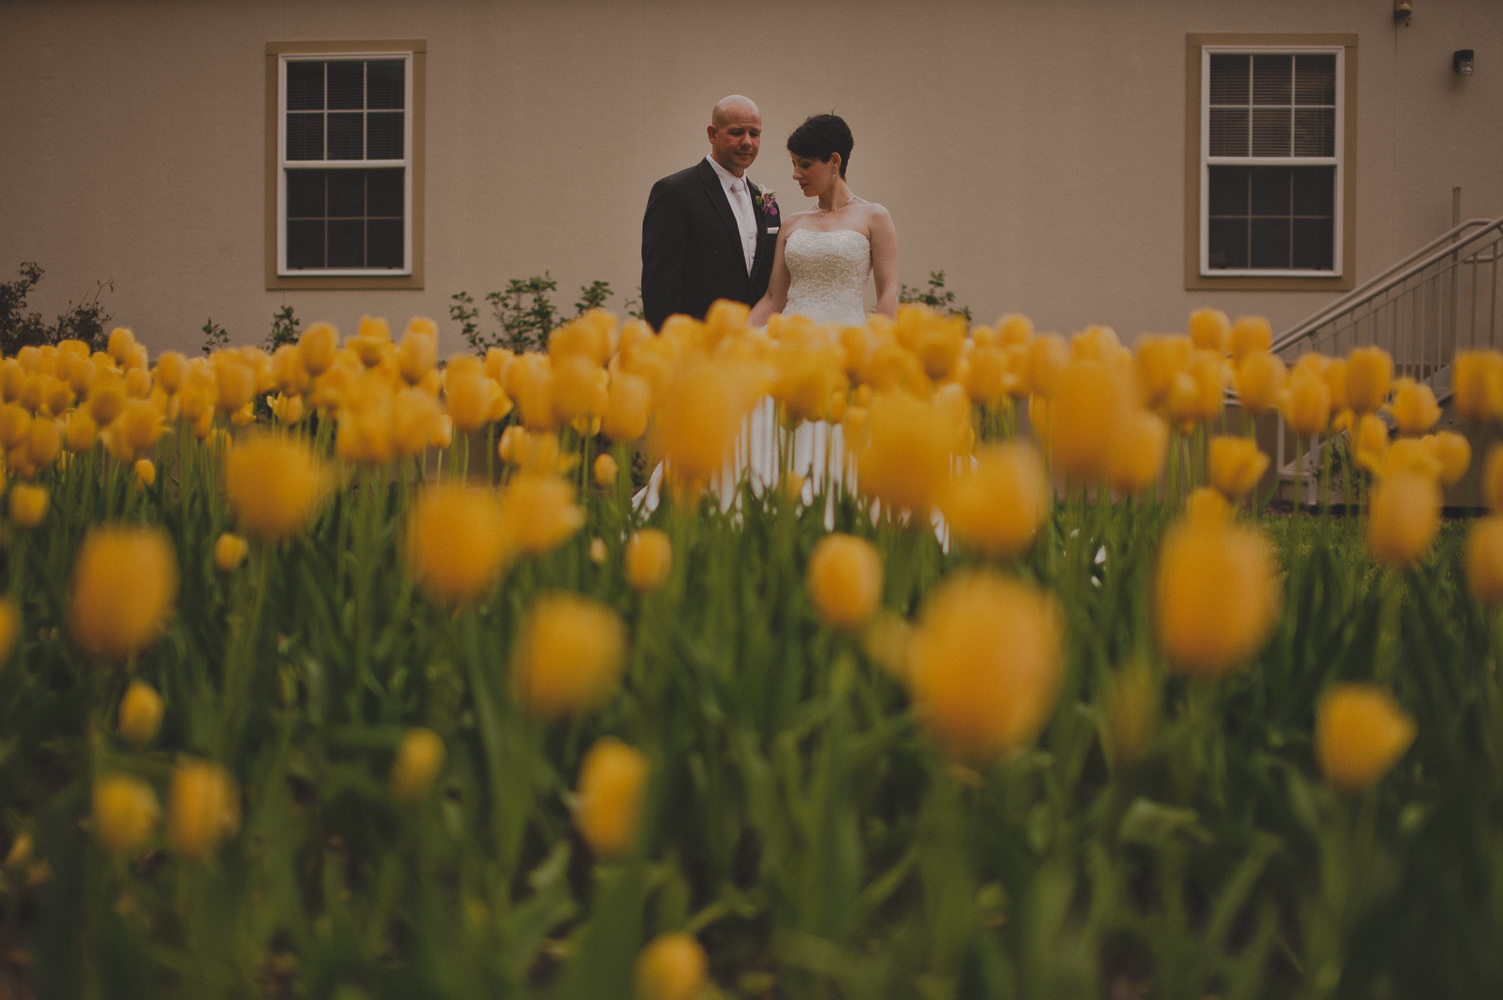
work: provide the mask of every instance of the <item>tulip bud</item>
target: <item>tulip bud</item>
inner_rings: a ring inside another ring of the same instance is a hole
[[[246,436],[230,451],[225,461],[225,488],[229,504],[245,534],[262,541],[274,542],[289,538],[302,531],[326,493],[327,477],[322,463],[307,444],[295,437],[261,432]]]
[[[1463,478],[1470,464],[1472,451],[1469,440],[1461,434],[1451,431],[1443,431],[1437,434],[1429,435],[1422,440],[1440,464],[1441,470],[1439,475],[1442,486],[1449,487],[1455,485]]]
[[[135,480],[135,485],[138,490],[144,490],[154,485],[156,477],[156,471],[154,463],[150,459],[142,458],[136,461],[133,468]]]
[[[1388,396],[1392,382],[1393,362],[1387,351],[1375,346],[1354,349],[1347,358],[1345,375],[1346,397],[1348,406],[1359,414],[1371,413],[1380,407]]]
[[[1075,360],[1070,362],[1059,375],[1050,403],[1051,419],[1049,442],[1053,466],[1070,479],[1085,482],[1100,479],[1104,473],[1111,443],[1111,432],[1128,412],[1128,400],[1121,379],[1103,362],[1091,360]]]
[[[612,487],[616,482],[619,472],[617,463],[612,455],[608,453],[603,453],[598,456],[593,464],[593,472],[596,484],[604,488]]]
[[[1503,354],[1495,350],[1482,351],[1460,351],[1455,354],[1452,380],[1456,412],[1465,420],[1477,422],[1503,415]]]
[[[121,735],[129,742],[138,747],[144,747],[154,739],[159,731],[164,713],[163,699],[153,687],[136,679],[128,687],[120,703],[118,713],[118,724]]]
[[[102,777],[94,784],[92,799],[92,814],[95,836],[105,850],[122,859],[139,849],[151,834],[160,815],[157,797],[150,785],[134,777],[116,774]]]
[[[643,797],[649,772],[649,763],[642,753],[614,737],[606,736],[598,739],[586,755],[581,766],[576,796],[575,825],[597,858],[607,861],[620,859],[630,852],[638,830]]]
[[[1466,568],[1469,588],[1476,602],[1492,608],[1503,602],[1503,517],[1494,515],[1475,520],[1469,528],[1466,545]]]
[[[1440,488],[1433,478],[1408,472],[1400,472],[1381,478],[1372,492],[1367,527],[1368,549],[1376,562],[1399,568],[1414,566],[1428,551],[1439,530],[1442,498]]]
[[[1269,465],[1270,458],[1258,449],[1257,443],[1254,439],[1219,435],[1211,439],[1209,451],[1210,483],[1229,500],[1238,500],[1255,487]]]
[[[29,529],[37,527],[42,521],[47,513],[49,502],[49,492],[45,487],[24,483],[17,483],[12,487],[9,502],[9,510],[12,521],[20,528]]]
[[[1322,696],[1317,712],[1315,741],[1317,757],[1327,781],[1336,788],[1345,791],[1360,791],[1375,783],[1404,755],[1416,736],[1416,724],[1387,691],[1368,684],[1345,683],[1334,686]]]
[[[242,564],[248,553],[248,542],[241,536],[224,531],[216,541],[214,552],[215,565],[220,572],[231,573]]]
[[[448,484],[427,488],[410,509],[406,525],[406,562],[416,582],[436,603],[456,605],[474,602],[488,595],[512,556],[512,544],[499,498],[488,488],[458,484]]]
[[[589,549],[589,557],[592,563],[599,565],[604,565],[608,558],[608,549],[603,539],[599,537],[591,538]]]
[[[1006,559],[1016,558],[1031,548],[1051,507],[1051,494],[1040,457],[1032,445],[1012,442],[985,446],[978,450],[974,466],[953,477],[941,492],[939,504],[956,538],[966,545],[984,553]]]
[[[1135,344],[1135,367],[1141,400],[1145,406],[1157,408],[1168,400],[1175,378],[1185,370],[1191,357],[1192,343],[1188,337],[1169,335],[1142,335]]]
[[[1173,669],[1193,678],[1215,679],[1226,674],[1246,662],[1261,649],[1275,622],[1278,604],[1272,551],[1262,534],[1254,530],[1216,523],[1203,513],[1167,530],[1161,542],[1155,593],[1155,609],[1159,639]]]
[[[663,531],[653,528],[644,528],[634,533],[628,538],[623,555],[624,574],[629,585],[637,592],[644,593],[659,589],[667,583],[671,574],[672,556],[671,540]]]
[[[407,731],[399,745],[390,776],[390,785],[393,797],[400,803],[410,805],[422,799],[442,765],[445,755],[445,747],[440,737],[430,729],[417,727]]]
[[[916,712],[925,730],[946,754],[964,761],[982,762],[1033,742],[1053,712],[1063,669],[1063,624],[1058,604],[1048,593],[994,572],[960,572],[947,577],[926,597],[911,645],[909,684]]]
[[[1331,397],[1329,386],[1319,374],[1297,371],[1288,381],[1282,409],[1286,422],[1296,436],[1309,438],[1325,431],[1330,421]]]
[[[1243,407],[1255,415],[1266,412],[1278,404],[1283,394],[1286,378],[1285,364],[1279,356],[1260,351],[1244,355],[1236,367],[1234,379],[1239,398]]]
[[[1392,413],[1399,432],[1406,435],[1420,435],[1430,430],[1440,418],[1441,410],[1430,387],[1406,377],[1398,379],[1394,384],[1394,397],[1392,405]]]
[[[301,361],[309,375],[316,376],[328,370],[333,364],[338,347],[339,335],[337,329],[331,324],[324,322],[316,322],[305,329],[300,338],[298,348]]]
[[[658,935],[642,951],[638,958],[636,968],[636,989],[641,1000],[695,1000],[704,992],[708,974],[708,960],[703,948],[694,936],[683,932],[672,932]]]
[[[1230,329],[1228,346],[1235,364],[1240,366],[1244,359],[1256,354],[1267,352],[1271,344],[1272,334],[1270,325],[1267,319],[1261,316],[1240,316]]]
[[[536,597],[524,621],[513,658],[512,680],[514,694],[525,711],[545,719],[582,714],[598,706],[614,691],[625,662],[626,628],[617,613],[602,603],[575,594],[560,592]]]
[[[883,571],[881,554],[871,542],[851,535],[836,533],[823,538],[815,545],[809,560],[806,577],[808,592],[817,614],[828,627],[839,630],[853,630],[865,625],[876,609],[882,597]]]
[[[541,472],[535,466],[513,477],[502,497],[503,520],[508,529],[511,541],[519,553],[536,556],[551,552],[583,527],[586,519],[584,511],[575,502],[573,485],[556,474]]]
[[[203,860],[210,856],[225,836],[238,831],[240,823],[239,793],[229,775],[219,765],[187,757],[175,766],[171,777],[168,831],[170,845],[177,854],[191,860]]]
[[[1189,316],[1189,335],[1196,349],[1213,351],[1219,354],[1225,354],[1227,341],[1231,332],[1231,322],[1225,312],[1210,307],[1197,310]]]
[[[91,529],[85,537],[74,563],[69,608],[70,627],[77,642],[90,656],[124,660],[158,639],[172,613],[178,584],[176,557],[170,540],[162,529],[103,526]]]
[[[607,402],[602,424],[602,430],[613,442],[622,443],[638,440],[646,431],[651,407],[651,390],[646,380],[622,371],[613,377],[608,391]]]

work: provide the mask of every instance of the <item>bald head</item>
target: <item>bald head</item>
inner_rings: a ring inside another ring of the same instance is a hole
[[[731,95],[718,102],[712,112],[712,122],[707,129],[712,156],[717,163],[739,178],[755,159],[759,150],[762,127],[762,119],[756,104],[744,96]]]
[[[748,98],[740,95],[730,95],[720,100],[712,110],[712,126],[719,127],[725,125],[735,118],[755,118],[760,126],[761,117],[760,112],[756,104]]]

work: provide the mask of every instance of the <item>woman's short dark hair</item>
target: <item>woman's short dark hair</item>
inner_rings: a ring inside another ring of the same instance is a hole
[[[841,154],[840,175],[844,179],[854,142],[851,131],[843,119],[833,114],[817,114],[809,117],[791,133],[787,141],[788,150],[798,156],[828,162],[834,153]]]

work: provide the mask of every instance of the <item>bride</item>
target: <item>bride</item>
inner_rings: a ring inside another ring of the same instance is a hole
[[[845,120],[833,114],[812,115],[790,135],[787,144],[793,164],[793,176],[804,195],[818,198],[814,208],[785,218],[778,236],[768,291],[752,310],[747,322],[751,326],[764,325],[771,314],[801,315],[822,324],[865,325],[864,301],[867,275],[874,277],[877,295],[876,311],[894,318],[898,303],[896,230],[886,208],[854,195],[845,179],[854,140]]]

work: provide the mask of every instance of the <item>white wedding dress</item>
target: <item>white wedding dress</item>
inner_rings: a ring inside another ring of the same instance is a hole
[[[804,316],[816,322],[860,326],[867,322],[864,307],[865,287],[872,271],[870,242],[864,234],[850,229],[819,231],[800,229],[791,234],[785,244],[785,260],[791,279],[784,314]]]

